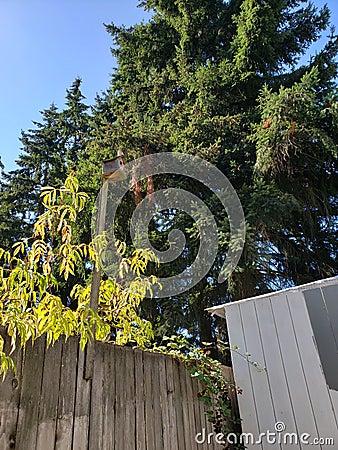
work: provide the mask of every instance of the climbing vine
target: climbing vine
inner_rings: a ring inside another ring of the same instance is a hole
[[[163,337],[162,345],[154,347],[154,351],[170,355],[185,365],[191,376],[201,381],[202,389],[199,393],[199,400],[207,405],[207,416],[210,423],[212,423],[215,433],[223,434],[223,441],[226,442],[226,438],[229,433],[234,433],[234,429],[239,429],[240,420],[234,416],[231,397],[231,393],[234,392],[241,395],[241,389],[232,382],[226,379],[223,373],[221,363],[213,359],[208,355],[209,351],[198,347],[192,346],[186,338],[182,336]],[[220,343],[220,350],[226,350],[230,347]],[[232,448],[240,449],[245,448],[240,444]],[[224,448],[230,448],[226,443]],[[207,349],[209,344],[205,344]]]

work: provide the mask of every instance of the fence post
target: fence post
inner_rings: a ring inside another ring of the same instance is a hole
[[[125,175],[123,169],[125,162],[123,153],[119,149],[117,157],[102,161],[102,186],[99,198],[96,225],[96,235],[99,236],[104,232],[105,228],[106,213],[108,193],[109,182],[117,182],[125,179]],[[92,277],[92,283],[90,297],[90,308],[97,312],[98,312],[99,293],[100,287],[101,273],[100,268],[94,265]],[[88,379],[92,378],[95,353],[94,349],[95,341],[95,329],[93,329],[94,338],[93,343],[90,343],[86,350],[86,356],[84,378]]]

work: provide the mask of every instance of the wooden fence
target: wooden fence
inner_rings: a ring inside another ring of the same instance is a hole
[[[210,443],[198,444],[195,440],[196,434],[206,430],[206,436],[214,430],[206,418],[204,406],[197,398],[200,386],[198,381],[191,378],[184,366],[167,356],[97,342],[91,346],[94,356],[94,360],[91,377],[86,376],[86,352],[80,351],[78,338],[71,338],[66,342],[60,340],[52,347],[46,349],[45,339],[41,338],[32,346],[28,345],[25,351],[16,351],[13,356],[18,369],[15,376],[11,372],[0,386],[0,449],[37,450],[193,450],[203,449],[216,450],[223,448],[213,438]]]

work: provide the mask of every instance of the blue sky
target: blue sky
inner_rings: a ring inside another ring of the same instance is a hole
[[[110,23],[131,25],[140,21],[146,14],[142,8],[137,8],[138,1],[133,0],[0,0],[0,122],[1,126],[0,145],[0,155],[7,171],[15,167],[14,162],[20,152],[20,131],[32,128],[32,120],[40,120],[39,110],[47,109],[53,101],[59,108],[63,107],[66,90],[78,75],[83,79],[82,90],[87,99],[87,103],[92,103],[96,93],[107,89],[114,62],[110,50],[112,40],[102,23]]]
[[[107,89],[114,62],[109,49],[113,42],[102,24],[113,22],[118,25],[131,25],[147,17],[143,9],[137,8],[138,0],[0,0],[0,122],[1,126],[0,155],[7,171],[15,168],[15,161],[20,151],[20,131],[32,128],[32,120],[40,120],[39,110],[47,109],[53,101],[59,108],[63,108],[65,92],[78,75],[83,79],[82,92],[86,96],[88,105],[92,103],[96,93]],[[320,6],[327,2],[332,12],[332,22],[338,27],[338,0],[314,0],[315,5]]]

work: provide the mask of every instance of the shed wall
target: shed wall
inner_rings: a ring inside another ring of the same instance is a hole
[[[236,384],[244,390],[238,399],[243,431],[255,435],[254,444],[247,445],[249,449],[308,449],[309,445],[300,443],[300,438],[303,433],[308,433],[312,449],[329,449],[338,448],[338,394],[337,390],[338,374],[338,341],[337,337],[338,315],[338,280],[320,283],[250,299],[225,305],[225,309],[231,345],[239,348],[233,351],[233,367]],[[255,438],[268,431],[276,433],[276,443],[269,443],[265,436],[258,445]],[[333,438],[335,443],[317,444],[313,443],[316,438]],[[294,433],[298,436],[291,442],[285,433]],[[286,429],[279,434],[275,427]],[[256,368],[255,362],[259,363],[260,368]]]

